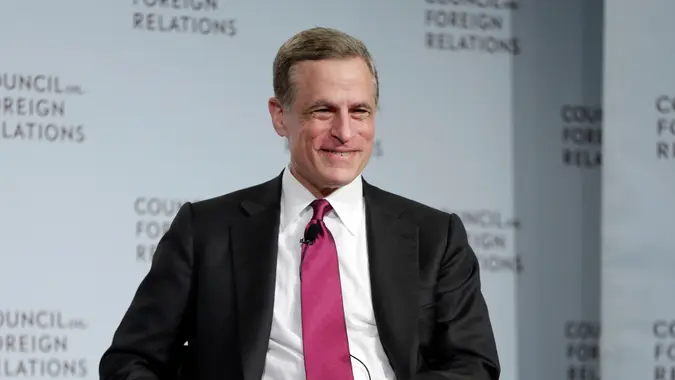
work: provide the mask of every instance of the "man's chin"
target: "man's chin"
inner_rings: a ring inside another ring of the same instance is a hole
[[[357,177],[359,173],[355,170],[351,168],[332,168],[324,171],[324,179],[333,186],[338,187],[344,186],[350,183]]]

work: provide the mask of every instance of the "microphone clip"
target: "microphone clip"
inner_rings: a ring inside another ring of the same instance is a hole
[[[310,240],[303,238],[299,240],[302,245],[312,245],[314,244],[314,240]]]

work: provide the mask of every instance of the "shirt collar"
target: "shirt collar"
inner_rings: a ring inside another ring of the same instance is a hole
[[[356,234],[359,226],[363,218],[363,186],[360,174],[355,180],[348,184],[339,188],[325,198],[331,205],[340,222],[345,226],[352,235]],[[312,212],[311,203],[316,199],[291,173],[289,168],[283,171],[282,180],[281,211],[281,227],[282,232],[288,226],[299,218],[305,212]]]

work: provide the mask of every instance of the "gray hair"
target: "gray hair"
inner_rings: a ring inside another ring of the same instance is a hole
[[[286,41],[279,49],[273,63],[273,81],[274,95],[285,109],[291,107],[295,99],[295,88],[292,80],[293,72],[296,64],[303,61],[313,61],[331,59],[362,58],[367,65],[374,79],[376,106],[379,102],[379,80],[376,67],[373,58],[364,43],[358,39],[336,29],[316,27],[298,33]]]

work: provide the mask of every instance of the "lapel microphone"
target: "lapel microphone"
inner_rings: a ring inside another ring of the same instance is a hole
[[[320,226],[317,224],[311,224],[307,230],[303,238],[301,240],[300,238],[300,243],[304,245],[313,245],[320,231]]]
[[[301,252],[301,258],[299,268],[299,275],[301,281],[302,279],[302,265],[307,249],[309,245],[313,245],[321,229],[317,222],[310,225],[307,229],[304,236],[300,241],[302,245]]]

